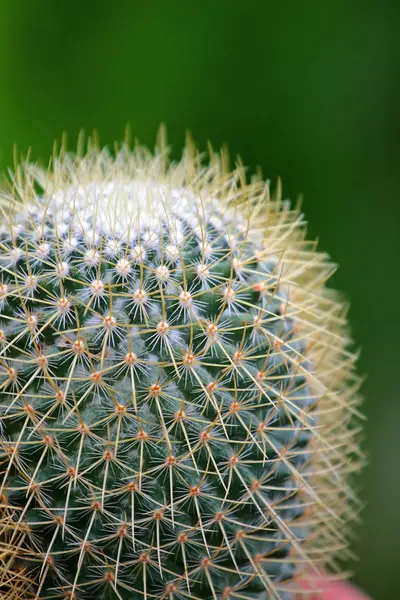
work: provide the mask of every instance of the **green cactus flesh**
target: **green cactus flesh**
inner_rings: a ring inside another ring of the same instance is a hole
[[[345,319],[339,301],[323,287],[333,265],[304,240],[301,215],[278,197],[271,200],[267,185],[260,180],[243,185],[241,168],[229,174],[215,156],[206,170],[188,148],[179,164],[166,166],[164,154],[124,148],[114,157],[92,148],[84,158],[66,156],[56,161],[52,173],[28,165],[15,175],[10,193],[4,196],[0,249],[0,377],[2,470],[1,493],[8,517],[6,548],[13,548],[6,568],[27,575],[27,598],[73,598],[245,600],[294,597],[299,573],[317,573],[326,567],[337,572],[336,555],[345,553],[347,532],[343,524],[355,514],[356,500],[347,479],[358,463],[352,417],[357,411],[357,379],[353,373],[354,358],[346,349]]]

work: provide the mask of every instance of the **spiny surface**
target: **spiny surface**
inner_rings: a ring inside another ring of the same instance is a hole
[[[168,165],[163,149],[153,156],[139,146],[133,152],[124,146],[114,158],[105,150],[91,149],[85,157],[62,156],[47,173],[31,165],[16,173],[10,195],[3,199],[3,225],[0,231],[0,372],[3,527],[3,564],[31,577],[32,598],[115,598],[231,600],[291,598],[296,591],[296,576],[306,569],[310,574],[326,567],[339,571],[334,557],[347,549],[345,522],[355,514],[357,503],[347,479],[359,462],[352,416],[356,413],[358,380],[353,372],[354,356],[346,350],[345,318],[340,303],[323,287],[334,266],[304,239],[302,215],[278,198],[270,199],[268,185],[257,180],[246,186],[242,169],[229,173],[215,155],[206,169],[189,146],[179,164]]]

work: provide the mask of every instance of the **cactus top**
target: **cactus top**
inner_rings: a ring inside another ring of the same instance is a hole
[[[47,171],[29,164],[18,170],[0,204],[4,220],[0,230],[0,390],[2,471],[0,482],[3,505],[2,524],[7,566],[0,589],[14,595],[18,572],[23,572],[24,596],[39,598],[94,598],[180,600],[259,600],[294,597],[304,571],[311,579],[326,567],[337,573],[336,556],[345,554],[347,542],[345,523],[357,513],[357,501],[347,479],[361,461],[354,440],[358,381],[348,343],[343,306],[324,284],[335,266],[304,237],[303,216],[278,194],[271,199],[268,184],[256,178],[247,184],[243,168],[227,171],[224,160],[213,154],[207,167],[188,144],[180,163],[169,163],[163,146],[153,155],[139,145],[132,150],[125,146],[114,155],[92,146],[83,158],[65,154]]]
[[[165,183],[161,183],[146,179],[120,179],[120,180],[89,182],[82,184],[68,185],[63,189],[55,191],[50,197],[38,204],[30,204],[17,216],[20,226],[31,218],[38,224],[44,221],[51,221],[51,226],[46,230],[37,232],[39,238],[58,235],[63,239],[68,234],[89,245],[97,245],[101,236],[108,241],[113,240],[117,245],[114,252],[108,247],[108,253],[117,254],[119,243],[131,244],[141,236],[144,242],[153,246],[167,228],[173,245],[179,246],[184,238],[184,223],[200,240],[202,233],[202,223],[209,223],[217,231],[227,237],[232,231],[244,226],[242,216],[225,205],[222,207],[219,200],[204,194],[197,194],[189,189],[171,187]]]

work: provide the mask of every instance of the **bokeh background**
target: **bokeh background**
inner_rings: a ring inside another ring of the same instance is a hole
[[[280,2],[267,0],[106,0],[0,0],[0,168],[11,166],[14,142],[22,152],[32,146],[34,159],[47,159],[54,139],[67,129],[72,148],[79,130],[97,128],[104,144],[122,138],[127,121],[141,141],[152,145],[160,121],[167,125],[171,144],[178,155],[187,127],[204,150],[208,138],[217,146],[226,142],[233,157],[238,153],[252,170],[260,165],[268,179],[283,178],[285,196],[295,198],[302,193],[311,237],[319,236],[321,246],[341,265],[333,283],[350,297],[353,334],[361,351],[360,370],[368,375],[364,388],[367,421],[365,446],[371,461],[360,481],[367,504],[353,547],[360,560],[352,565],[356,581],[377,600],[400,598],[400,433],[399,370],[400,316],[399,249],[400,25],[400,2],[396,0],[302,0]]]

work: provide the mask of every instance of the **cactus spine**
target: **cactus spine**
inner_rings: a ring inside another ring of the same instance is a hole
[[[84,157],[61,153],[48,171],[28,163],[16,169],[9,192],[3,194],[0,236],[0,365],[2,542],[1,585],[6,598],[69,599],[239,600],[292,599],[299,592],[299,576],[313,577],[326,568],[338,577],[337,555],[346,556],[347,522],[357,514],[357,503],[348,476],[360,465],[361,457],[355,439],[357,432],[358,377],[354,374],[355,356],[349,352],[345,313],[338,296],[324,287],[335,266],[305,238],[303,216],[278,194],[271,199],[268,184],[256,177],[248,184],[241,166],[229,172],[224,158],[212,153],[206,167],[189,141],[179,163],[171,163],[162,137],[154,155],[142,147],[121,146],[113,155],[91,143]],[[12,582],[25,583],[23,595]]]

